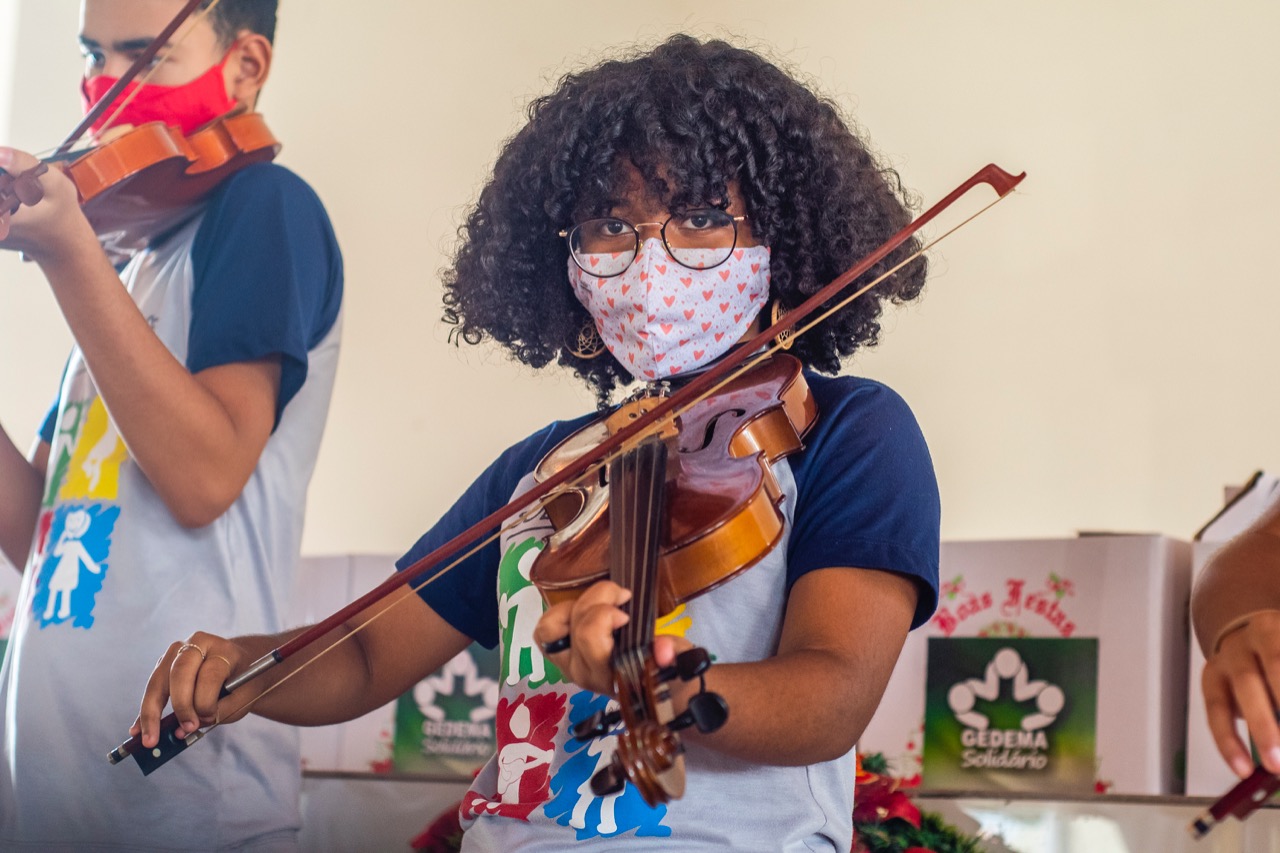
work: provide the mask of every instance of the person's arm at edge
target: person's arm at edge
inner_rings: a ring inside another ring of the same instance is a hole
[[[1223,546],[1207,564],[1194,585],[1191,597],[1191,616],[1196,637],[1207,658],[1214,653],[1213,644],[1219,640],[1224,629],[1251,613],[1271,609],[1280,610],[1280,502],[1261,516],[1250,528]]]
[[[39,515],[50,445],[42,440],[37,440],[29,454],[25,456],[19,451],[4,429],[0,426],[0,549],[11,564],[21,572],[25,566]]]
[[[1248,745],[1239,736],[1235,720],[1243,717],[1265,768],[1280,774],[1280,728],[1277,724],[1274,696],[1280,696],[1280,505],[1271,508],[1247,530],[1222,547],[1208,563],[1195,584],[1191,599],[1192,626],[1207,660],[1201,676],[1208,726],[1221,756],[1238,776],[1245,777],[1254,769]]]

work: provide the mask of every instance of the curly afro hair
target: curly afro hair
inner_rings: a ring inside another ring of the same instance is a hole
[[[911,220],[898,174],[880,165],[831,104],[755,53],[724,43],[677,35],[648,52],[564,77],[554,92],[531,103],[528,122],[504,147],[476,205],[460,231],[461,243],[452,266],[444,272],[444,320],[456,327],[451,335],[475,344],[489,337],[507,347],[519,361],[537,368],[556,360],[591,384],[603,406],[614,388],[632,378],[610,354],[586,360],[571,352],[590,316],[572,293],[567,276],[568,247],[558,233],[582,218],[605,214],[630,161],[654,194],[673,210],[728,203],[727,184],[736,180],[755,236],[771,249],[770,299],[792,308],[889,238]],[[820,372],[837,373],[842,358],[878,340],[883,300],[901,303],[916,298],[923,288],[927,264],[920,258],[795,341],[791,352]],[[913,238],[866,275],[872,277],[920,248]]]

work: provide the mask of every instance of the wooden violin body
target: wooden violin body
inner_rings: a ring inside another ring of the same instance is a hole
[[[227,177],[248,165],[272,160],[282,147],[258,113],[247,112],[223,117],[184,137],[178,129],[158,121],[140,125],[87,152],[73,152],[60,166],[77,187],[82,208],[109,257],[123,258],[145,247],[153,238],[181,224],[198,210],[199,204]]]
[[[801,438],[816,417],[815,405],[796,358],[780,354],[732,381],[713,396],[689,407],[663,435],[672,450],[667,468],[667,513],[658,572],[658,616],[668,613],[678,605],[731,579],[763,558],[783,534],[782,493],[769,465],[801,448]],[[550,604],[574,597],[595,582],[609,578],[609,505],[607,484],[598,480],[567,489],[546,507],[556,531],[533,565],[530,576]],[[623,407],[608,418],[585,427],[552,450],[535,471],[536,479],[546,479],[651,408],[659,398],[645,398]]]

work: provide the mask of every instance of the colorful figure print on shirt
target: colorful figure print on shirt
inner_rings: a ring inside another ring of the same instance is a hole
[[[645,803],[637,788],[629,783],[618,793],[599,798],[591,789],[591,777],[598,771],[609,765],[616,749],[617,736],[606,736],[583,742],[569,738],[564,745],[569,757],[559,769],[550,785],[554,796],[544,809],[546,815],[560,824],[574,829],[578,840],[599,837],[609,837],[632,832],[638,836],[668,837],[672,831],[662,823],[667,811],[666,805],[651,807]],[[612,699],[586,691],[579,691],[570,700],[569,726],[588,718],[595,713],[617,705]]]
[[[611,763],[616,747],[616,736],[610,735],[582,743],[570,737],[564,747],[569,756],[557,771],[550,786],[555,797],[546,805],[545,813],[562,825],[573,827],[579,840],[600,836],[607,837],[634,831],[637,836],[667,837],[672,830],[663,824],[667,806],[649,807],[630,783],[620,793],[599,797],[591,790],[590,777]],[[587,691],[579,691],[570,698],[569,728],[599,710],[616,708],[616,701]],[[655,633],[684,637],[692,622],[683,604],[656,622]]]
[[[520,528],[514,545],[504,552],[498,571],[498,610],[502,656],[500,673],[505,684],[513,686],[524,680],[529,687],[563,682],[563,676],[555,665],[546,660],[533,638],[534,629],[545,608],[541,595],[530,579],[530,571],[533,563],[543,548],[550,530],[544,518],[540,524],[529,529]]]
[[[59,497],[64,500],[86,499],[113,500],[118,499],[120,466],[128,459],[127,451],[107,413],[101,399],[97,397],[91,405],[70,460],[65,481],[60,490]]]
[[[119,513],[119,507],[64,505],[54,511],[47,547],[39,571],[32,600],[32,611],[41,628],[71,620],[74,627],[89,628],[93,623],[93,607],[106,575],[111,536]]]
[[[533,810],[547,800],[551,764],[554,757],[556,733],[565,711],[565,694],[552,692],[519,697],[515,700],[499,699],[496,717],[498,752],[496,757],[497,773],[497,791],[491,799],[473,790],[468,793],[461,810],[464,819],[473,819],[481,815],[495,815],[525,820]]]
[[[45,509],[39,519],[34,564],[39,567],[31,603],[32,613],[41,628],[69,622],[74,627],[91,628],[97,593],[102,589],[107,574],[112,537],[120,510],[113,502],[119,497],[119,471],[129,455],[100,398],[94,397],[89,403],[67,403],[63,407],[51,451],[57,460],[44,502]]]

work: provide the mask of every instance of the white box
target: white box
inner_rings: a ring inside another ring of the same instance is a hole
[[[1156,535],[1090,535],[1073,539],[1047,540],[945,542],[941,552],[941,600],[931,621],[910,634],[877,711],[858,744],[863,752],[884,752],[897,774],[909,776],[919,772],[924,708],[927,638],[949,636],[1095,637],[1099,639],[1097,737],[1099,790],[1128,794],[1168,794],[1182,791],[1177,755],[1184,745],[1190,549],[1188,543]]]

